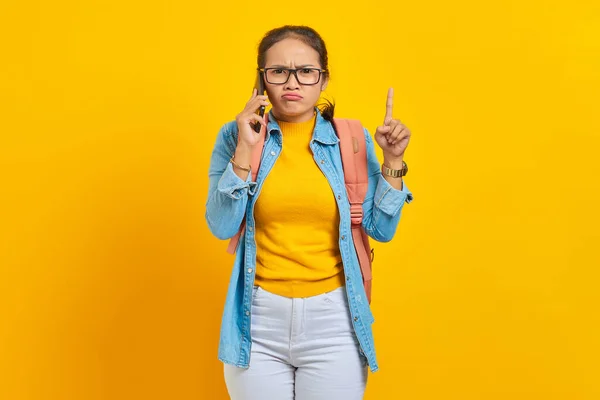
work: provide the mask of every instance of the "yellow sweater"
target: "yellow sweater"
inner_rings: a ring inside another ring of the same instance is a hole
[[[317,295],[338,288],[344,284],[342,261],[338,244],[339,216],[333,192],[327,180],[316,163],[309,145],[315,123],[315,117],[310,121],[299,123],[279,122],[283,137],[283,147],[280,155],[265,181],[255,206],[257,254],[256,277],[256,284],[269,292],[288,297],[307,297]]]

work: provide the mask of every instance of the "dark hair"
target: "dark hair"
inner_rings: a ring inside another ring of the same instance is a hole
[[[314,49],[319,55],[321,68],[325,70],[323,77],[329,79],[328,58],[326,46],[324,41],[320,35],[313,29],[307,26],[290,25],[286,25],[281,27],[273,29],[267,32],[259,44],[258,49],[257,63],[259,68],[264,68],[266,61],[266,53],[273,45],[286,38],[294,38],[300,40]],[[328,121],[332,121],[333,119],[335,105],[327,99],[325,104],[321,104],[319,108],[323,117]]]

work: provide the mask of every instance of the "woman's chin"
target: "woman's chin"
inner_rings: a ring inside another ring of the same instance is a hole
[[[308,108],[304,105],[298,104],[285,104],[276,111],[275,110],[275,115],[285,119],[301,117],[305,115],[312,115],[313,109],[312,107]]]

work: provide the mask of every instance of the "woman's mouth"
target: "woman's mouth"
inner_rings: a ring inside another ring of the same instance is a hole
[[[303,97],[299,95],[295,94],[286,94],[281,97],[284,99],[290,101],[298,101],[303,99]]]

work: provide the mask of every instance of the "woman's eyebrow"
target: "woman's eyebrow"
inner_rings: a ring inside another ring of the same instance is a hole
[[[289,68],[289,66],[287,65],[279,64],[275,64],[266,68]],[[309,67],[315,67],[315,65],[311,64],[305,64],[301,65],[297,65],[296,68],[299,69]]]

